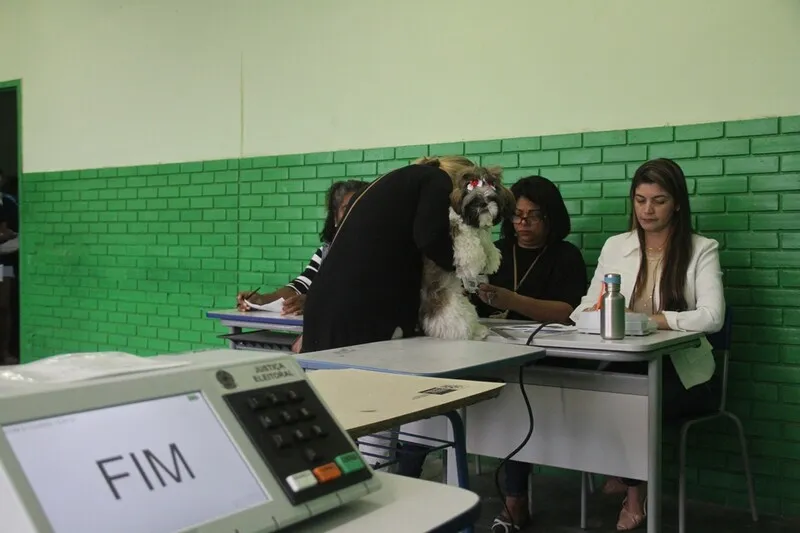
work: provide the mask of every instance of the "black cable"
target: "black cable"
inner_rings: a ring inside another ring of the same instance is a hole
[[[533,433],[535,424],[532,406],[526,392],[523,379],[524,369],[534,363],[519,366],[518,382],[522,396],[525,402],[529,420],[529,429],[523,441],[511,452],[506,457],[502,459],[495,471],[494,481],[497,492],[503,504],[503,506],[513,531],[516,527],[513,517],[506,503],[506,498],[504,494],[499,480],[500,472],[504,465],[514,457],[521,449],[525,447],[530,440]],[[530,346],[535,336],[545,327],[552,324],[552,322],[544,322],[537,327],[530,335],[526,341],[526,345]]]

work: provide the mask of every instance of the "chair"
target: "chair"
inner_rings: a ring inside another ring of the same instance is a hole
[[[686,511],[686,453],[688,432],[694,425],[723,417],[730,419],[736,426],[741,446],[741,451],[744,471],[746,479],[751,517],[754,522],[758,522],[758,516],[745,434],[741,420],[734,414],[727,410],[726,402],[727,398],[729,362],[732,340],[732,311],[730,305],[726,309],[725,319],[723,327],[719,332],[707,335],[708,340],[714,350],[718,362],[722,359],[721,392],[719,409],[708,414],[684,420],[680,429],[679,452],[679,492],[678,496],[679,520],[678,533],[685,533]]]

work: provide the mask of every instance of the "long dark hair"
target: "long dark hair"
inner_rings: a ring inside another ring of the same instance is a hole
[[[571,231],[571,221],[561,193],[554,183],[541,176],[530,176],[519,179],[510,189],[516,201],[522,197],[537,205],[542,213],[543,224],[546,224],[547,234],[546,243],[550,244],[564,240]],[[516,237],[513,222],[510,218],[503,221],[501,228],[501,232],[504,238],[516,242]]]
[[[635,301],[646,285],[648,272],[644,231],[639,224],[633,207],[637,187],[642,184],[655,184],[665,190],[674,200],[676,209],[671,218],[669,238],[664,252],[664,261],[660,280],[659,303],[659,311],[685,311],[688,307],[684,292],[687,276],[686,276],[692,252],[692,238],[694,231],[692,227],[690,203],[685,175],[679,165],[669,159],[655,159],[642,164],[635,173],[630,187],[631,213],[630,220],[631,228],[637,232],[640,245],[640,264],[631,301]]]
[[[336,217],[339,209],[344,198],[347,194],[353,193],[353,199],[368,186],[368,184],[357,180],[348,180],[342,181],[334,182],[327,192],[326,201],[327,213],[324,225],[320,235],[321,241],[325,243],[331,243],[337,230]]]

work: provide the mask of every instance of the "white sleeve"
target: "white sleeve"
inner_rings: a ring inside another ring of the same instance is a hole
[[[673,330],[712,333],[719,331],[724,326],[725,314],[725,303],[722,279],[722,271],[720,265],[717,241],[709,239],[708,243],[700,253],[697,262],[694,273],[694,279],[687,279],[687,283],[693,283],[695,287],[696,305],[695,310],[682,312],[668,311],[663,312],[669,328]]]

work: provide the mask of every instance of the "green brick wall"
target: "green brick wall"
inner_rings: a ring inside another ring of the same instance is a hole
[[[28,361],[58,353],[122,349],[143,355],[221,345],[221,329],[203,318],[206,309],[231,307],[237,289],[280,286],[300,271],[318,243],[325,191],[334,180],[350,177],[370,180],[421,155],[466,154],[483,163],[504,165],[508,183],[528,174],[542,174],[559,184],[573,218],[574,240],[592,266],[606,237],[626,229],[628,180],[638,165],[650,157],[676,158],[688,175],[696,229],[719,240],[729,303],[736,307],[735,348],[731,374],[731,408],[742,417],[749,435],[760,505],[764,512],[800,515],[800,212],[800,116],[746,121],[484,141],[118,168],[92,169],[24,175],[22,182],[23,259],[23,357]],[[722,423],[695,436],[689,475],[692,497],[739,506],[746,504],[735,435]],[[664,447],[667,454],[674,453],[674,438]]]

